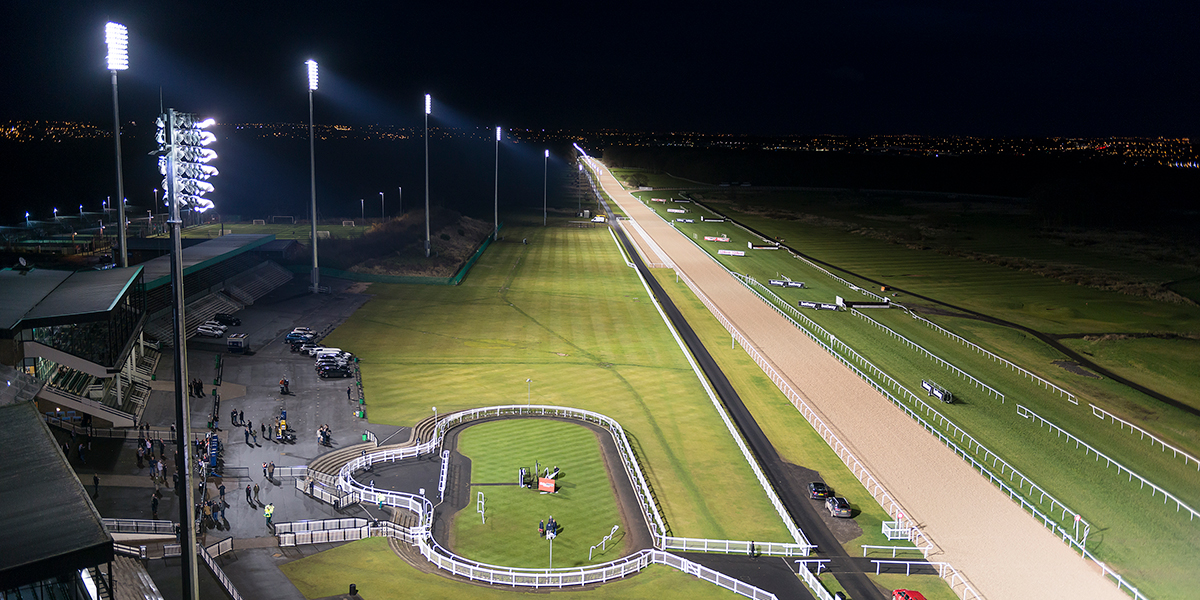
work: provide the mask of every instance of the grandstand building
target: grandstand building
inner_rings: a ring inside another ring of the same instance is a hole
[[[139,423],[151,390],[150,382],[159,360],[161,345],[171,343],[173,322],[170,255],[165,255],[134,267],[73,272],[42,269],[0,269],[0,364],[0,375],[9,381],[0,390],[0,399],[21,400],[37,399],[40,411],[76,421],[89,414],[96,426],[128,427]],[[186,330],[191,336],[198,325],[219,312],[235,313],[293,278],[290,272],[269,259],[276,255],[260,249],[274,241],[274,235],[228,235],[186,248],[183,252]]]

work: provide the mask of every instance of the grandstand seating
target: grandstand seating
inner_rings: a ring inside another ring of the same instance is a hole
[[[293,278],[293,274],[272,261],[265,261],[245,272],[232,278],[226,282],[226,292],[243,304],[250,305],[256,301]]]
[[[222,293],[217,292],[188,303],[185,312],[186,323],[185,328],[186,335],[190,337],[194,335],[196,327],[202,323],[213,318],[216,313],[231,313],[241,309],[243,305]],[[168,345],[174,339],[173,330],[173,316],[168,313],[148,323],[145,328],[146,334]]]

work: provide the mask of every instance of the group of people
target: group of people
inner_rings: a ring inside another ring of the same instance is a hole
[[[540,521],[538,530],[540,536],[555,537],[559,530],[559,526],[551,514],[546,521]]]
[[[189,383],[189,397],[207,397],[203,390],[203,381],[199,379],[192,379]]]
[[[331,430],[328,424],[324,424],[316,431],[318,444],[326,446],[331,446]]]

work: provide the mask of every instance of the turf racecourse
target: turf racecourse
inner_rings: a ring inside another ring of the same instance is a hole
[[[325,340],[328,344],[354,349],[361,359],[368,417],[372,421],[407,426],[433,414],[481,406],[528,402],[563,405],[601,412],[624,426],[673,536],[792,541],[633,270],[627,267],[608,230],[564,228],[552,223],[549,228],[516,224],[507,231],[507,239],[491,246],[459,287],[372,284],[366,292],[374,297]],[[477,519],[472,505],[465,514]]]
[[[479,562],[517,567],[544,568],[549,566],[549,543],[536,529],[551,516],[559,523],[560,533],[554,540],[554,567],[574,567],[610,561],[622,556],[621,545],[627,525],[622,523],[615,497],[594,432],[578,424],[539,419],[515,419],[471,425],[458,436],[458,451],[471,459],[471,500],[475,501],[479,493],[484,493],[486,522],[478,516],[474,501],[454,519],[451,545],[459,555]],[[518,469],[524,465],[532,474],[536,461],[543,468],[560,469],[556,494],[547,494],[514,485]],[[592,544],[597,544],[619,523],[622,527],[606,549],[596,548],[590,560],[588,555]],[[624,473],[618,470],[613,476],[624,477]]]

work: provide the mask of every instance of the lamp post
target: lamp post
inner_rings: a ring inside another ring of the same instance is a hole
[[[128,258],[126,244],[127,229],[124,211],[125,205],[120,200],[124,199],[122,160],[117,79],[117,71],[128,69],[128,38],[127,29],[124,25],[113,22],[106,23],[105,35],[108,52],[107,57],[107,66],[111,73],[114,113],[114,135],[116,154],[116,163],[118,194],[119,201],[118,205],[120,256],[119,267],[128,267]]]
[[[83,205],[81,204],[80,203],[79,208],[80,216],[82,217],[84,213],[83,212]]]
[[[431,254],[430,236],[429,192],[429,165],[428,142],[428,117],[431,112],[431,95],[426,93],[425,98],[425,191],[425,203],[426,231],[425,252],[427,259]]]
[[[398,196],[399,212],[402,217],[403,212],[402,195],[402,186],[398,186]]]
[[[193,462],[189,433],[191,429],[191,410],[184,392],[184,381],[188,378],[186,348],[186,328],[181,238],[181,208],[202,212],[213,207],[213,203],[202,196],[214,189],[206,180],[217,173],[216,169],[205,164],[216,157],[216,152],[202,147],[215,142],[215,135],[203,130],[213,124],[211,118],[200,122],[195,115],[169,110],[158,118],[158,149],[150,154],[158,156],[159,172],[164,175],[164,191],[168,200],[172,250],[171,273],[173,288],[175,405],[177,426],[176,447],[181,460],[179,513],[181,554],[181,578],[185,600],[199,600],[196,552],[189,550],[196,547],[196,533],[192,526],[195,501],[191,475]]]
[[[496,133],[495,166],[494,211],[494,226],[493,241],[496,241],[498,237],[498,145],[502,134],[502,130],[500,126],[496,126]]]
[[[527,378],[527,408],[531,403],[531,378]]]
[[[385,221],[386,216],[385,209],[385,203],[384,205],[385,199],[384,192],[379,192],[381,200],[381,222]]]
[[[29,227],[30,224],[29,221],[30,214],[27,210],[25,213],[26,226]]]
[[[360,206],[361,218],[365,223],[365,199],[360,199]]]
[[[310,131],[310,170],[311,192],[311,228],[312,250],[311,290],[314,294],[319,292],[319,277],[318,257],[316,193],[315,180],[315,157],[313,111],[313,93],[318,87],[318,67],[317,62],[311,59],[306,61],[309,87]]]
[[[544,152],[544,175],[543,198],[543,205],[544,219],[543,226],[545,227],[547,223],[547,202],[546,200],[547,196],[546,192],[547,188],[547,175],[549,151],[547,148]]]
[[[54,219],[57,220],[57,214],[58,210],[57,207],[54,207],[53,209]]]

